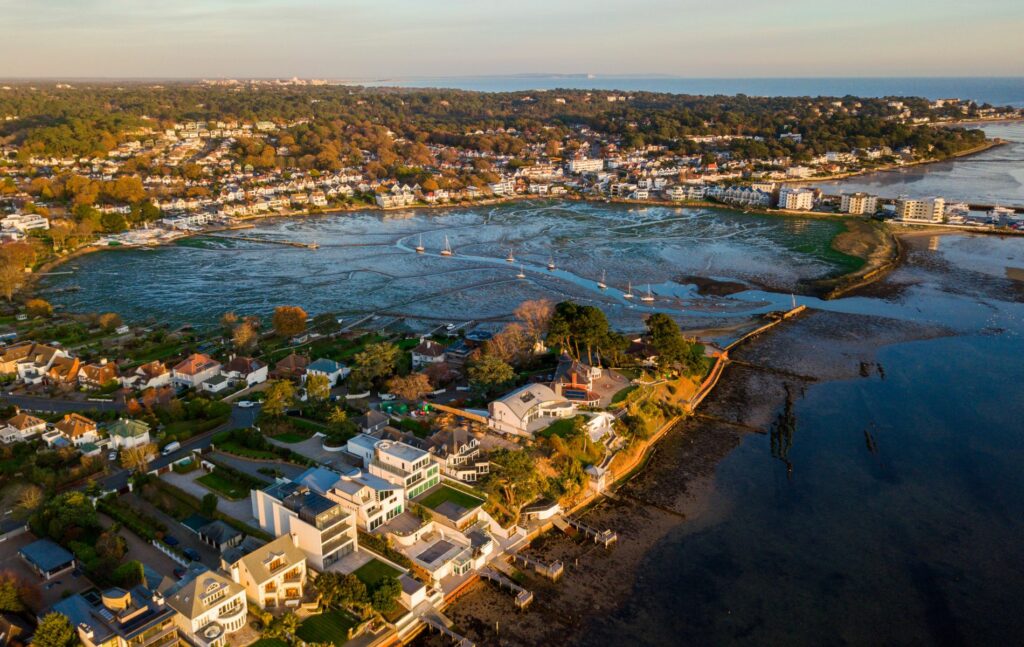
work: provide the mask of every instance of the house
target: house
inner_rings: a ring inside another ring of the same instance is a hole
[[[376,434],[385,428],[388,424],[390,420],[389,416],[377,410],[370,409],[364,414],[354,419],[357,428],[364,434]]]
[[[421,338],[420,343],[411,352],[411,357],[413,370],[418,370],[431,364],[441,363],[445,361],[445,347],[435,341]]]
[[[22,412],[18,412],[4,423],[0,428],[0,442],[10,443],[23,441],[46,430],[46,422],[43,420]]]
[[[440,469],[427,452],[402,442],[375,439],[362,433],[348,440],[347,447],[348,452],[360,458],[365,469],[371,474],[403,488],[406,500],[412,499],[440,482]]]
[[[175,366],[171,372],[171,382],[177,386],[189,388],[197,388],[208,379],[220,373],[221,369],[221,364],[207,355],[196,352]]]
[[[231,380],[224,374],[217,374],[202,382],[200,386],[200,390],[210,393],[219,393],[229,388],[231,384]]]
[[[178,644],[180,639],[175,610],[166,603],[163,596],[139,585],[129,590],[114,588],[107,589],[100,593],[95,591],[75,594],[55,604],[50,610],[65,615],[76,630],[81,644],[87,647],[137,647],[143,645],[163,646]]]
[[[78,379],[81,363],[78,358],[64,356],[54,358],[46,372],[46,381],[55,385],[67,388],[74,386]]]
[[[328,383],[331,387],[335,386],[351,372],[349,368],[342,364],[326,358],[321,358],[309,364],[306,370],[306,375],[323,375],[328,378]]]
[[[90,389],[98,389],[112,382],[118,381],[119,376],[116,364],[110,362],[106,359],[102,359],[97,362],[92,363],[81,366],[78,373],[78,382],[82,387]]]
[[[434,460],[439,464],[442,474],[450,478],[465,482],[475,482],[484,475],[489,473],[489,461],[480,458],[480,445],[478,439],[464,427],[458,427],[454,429],[442,429],[429,438],[429,452]]]
[[[77,565],[74,555],[69,551],[50,539],[40,539],[21,548],[18,553],[39,576],[46,580],[50,580],[59,575],[72,569]]]
[[[21,381],[32,384],[40,384],[55,359],[69,357],[66,352],[58,348],[32,342],[27,342],[6,348],[0,358],[0,375],[7,375],[16,374]]]
[[[564,354],[560,359],[551,387],[556,394],[569,400],[586,405],[596,405],[601,399],[600,395],[594,392],[596,381],[602,377],[604,370],[598,366],[588,364]]]
[[[545,385],[536,383],[526,385],[509,393],[504,396],[489,403],[489,427],[500,433],[519,435],[529,435],[547,426],[555,420],[574,416],[577,406]]]
[[[242,541],[245,534],[221,520],[215,520],[198,528],[197,533],[201,541],[221,552],[233,547],[238,546]]]
[[[106,428],[110,441],[110,448],[114,450],[135,447],[150,443],[150,426],[141,420],[121,418]]]
[[[297,606],[303,598],[308,577],[306,554],[298,547],[296,538],[290,534],[286,534],[250,552],[229,566],[228,570],[233,580],[245,588],[247,597],[263,608],[272,609]]]
[[[290,534],[295,536],[298,547],[303,550],[311,567],[320,572],[357,549],[357,530],[353,516],[338,503],[323,496],[302,485],[292,482],[278,482],[264,489],[251,491],[253,514],[261,529],[275,536]]]
[[[152,388],[162,387],[170,384],[171,378],[171,374],[163,363],[155,360],[154,361],[141,365],[128,375],[122,377],[122,385],[132,387],[141,390]]]
[[[304,380],[307,368],[310,364],[308,357],[303,356],[293,352],[275,364],[273,374],[276,379],[287,379],[300,382]]]
[[[226,635],[239,631],[245,626],[247,615],[247,602],[244,587],[209,569],[198,562],[194,562],[181,580],[175,581],[165,577],[159,588],[167,604],[176,611],[175,620],[179,630],[186,640],[197,647],[221,647],[226,644]]]
[[[377,476],[355,469],[339,478],[327,493],[327,497],[338,502],[347,510],[355,516],[358,527],[364,531],[371,532],[403,512],[405,504],[404,488]]]
[[[231,380],[236,383],[244,383],[245,387],[249,387],[259,383],[265,382],[268,378],[269,367],[258,360],[248,357],[237,356],[231,358],[223,368],[224,374]]]
[[[54,425],[54,430],[58,432],[75,446],[80,446],[90,443],[94,443],[99,440],[98,429],[96,423],[88,418],[77,413],[70,413],[65,415],[63,419]]]

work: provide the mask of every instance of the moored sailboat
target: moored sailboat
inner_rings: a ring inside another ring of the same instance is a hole
[[[452,256],[453,254],[447,235],[445,235],[444,240],[444,248],[441,250],[440,255],[445,256]]]

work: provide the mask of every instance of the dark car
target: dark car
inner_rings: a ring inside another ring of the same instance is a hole
[[[185,548],[182,552],[184,556],[193,561],[200,561],[201,557],[199,553],[193,549],[189,548]]]
[[[176,546],[180,543],[178,539],[170,535],[166,535],[163,540],[168,546]]]
[[[187,572],[185,568],[179,568],[174,568],[173,573],[176,579],[181,579],[184,577]]]

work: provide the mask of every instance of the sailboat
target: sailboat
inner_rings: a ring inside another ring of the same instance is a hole
[[[607,288],[606,279],[606,273],[603,269],[602,273],[602,277],[598,284],[597,284],[599,288],[603,290]]]
[[[630,299],[634,298],[634,294],[632,293],[631,282],[629,282],[628,284],[627,291],[623,294],[623,298]]]
[[[425,252],[425,248],[423,244],[423,240],[422,235],[420,235],[419,242],[415,249],[416,252],[421,254]]]
[[[509,253],[505,260],[510,263],[511,263],[515,262],[515,258],[513,254],[513,250],[511,247]]]
[[[308,245],[309,250],[310,249],[315,250],[319,248],[319,244],[315,241],[314,241]]]
[[[641,301],[648,302],[653,302],[656,298],[652,295],[650,284],[648,286],[647,294],[641,297]]]
[[[555,270],[556,266],[552,255],[549,259],[549,261],[547,265],[547,269],[551,271]]]
[[[523,268],[522,264],[519,272],[516,276],[516,278],[521,279],[525,279],[526,275],[524,271],[524,266]]]
[[[452,256],[453,254],[447,235],[445,235],[444,240],[444,248],[441,250],[440,255],[445,256]]]

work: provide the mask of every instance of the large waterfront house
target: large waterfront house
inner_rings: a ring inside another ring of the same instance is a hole
[[[165,597],[139,585],[128,590],[112,588],[99,592],[95,590],[75,594],[57,603],[50,609],[65,616],[76,631],[78,640],[86,647],[173,647],[181,643],[176,617],[178,612],[165,602]]]
[[[109,384],[119,382],[119,376],[116,364],[108,361],[106,358],[99,361],[83,365],[79,369],[77,376],[79,385],[87,389],[99,389]]]
[[[489,427],[500,433],[524,436],[530,435],[549,425],[556,420],[574,416],[576,412],[576,405],[544,384],[535,383],[523,386],[489,403]]]
[[[428,440],[428,451],[433,459],[438,463],[444,475],[453,479],[469,483],[475,482],[488,473],[490,464],[486,459],[481,458],[480,445],[479,440],[464,427],[457,427],[453,429],[443,429],[433,434]]]
[[[278,482],[264,489],[251,491],[253,513],[261,529],[275,536],[290,534],[294,536],[298,547],[305,553],[311,568],[319,572],[357,549],[357,528],[352,514],[346,510],[336,501],[329,499],[305,486],[292,482]]]
[[[299,606],[304,595],[307,580],[306,555],[297,545],[297,540],[292,534],[286,534],[250,552],[228,566],[228,570],[233,580],[244,587],[247,597],[261,607],[267,609]]]
[[[179,387],[198,388],[202,383],[220,373],[221,369],[221,364],[207,355],[196,353],[174,366],[171,372],[171,382]]]
[[[226,644],[226,636],[244,628],[247,615],[246,590],[240,585],[215,572],[209,570],[199,562],[194,562],[181,580],[174,581],[166,576],[160,586],[160,591],[169,606],[178,612],[174,617],[179,629],[187,641],[196,647],[221,647]]]
[[[364,467],[369,473],[404,489],[405,499],[410,500],[430,488],[438,484],[440,480],[439,467],[431,458],[427,452],[402,442],[382,440],[366,434],[358,434],[347,442],[347,451],[361,459]]]

